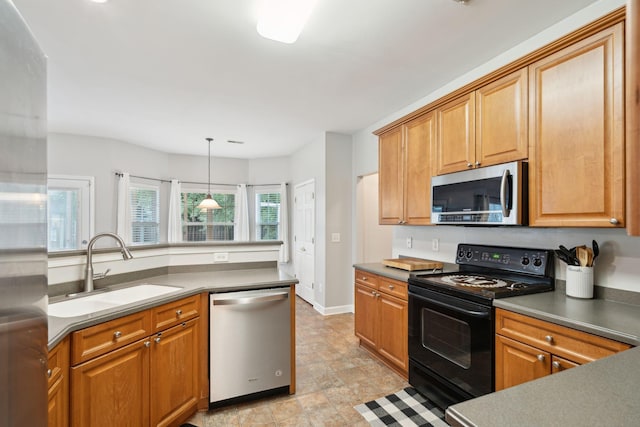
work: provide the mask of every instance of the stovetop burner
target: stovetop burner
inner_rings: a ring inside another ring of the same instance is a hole
[[[458,272],[435,274],[413,274],[409,280],[410,285],[417,286],[475,301],[490,305],[492,299],[554,290],[554,278],[553,269],[554,265],[553,254],[551,250],[460,244],[458,248],[456,263],[460,266]]]

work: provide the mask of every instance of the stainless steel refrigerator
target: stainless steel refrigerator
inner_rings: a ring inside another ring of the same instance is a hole
[[[0,0],[0,426],[47,426],[47,219],[46,188],[47,166],[46,133],[46,63],[45,58],[25,23],[10,0]]]

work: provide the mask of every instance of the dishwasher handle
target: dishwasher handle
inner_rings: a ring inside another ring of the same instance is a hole
[[[213,299],[213,306],[232,305],[240,305],[253,304],[272,301],[282,300],[286,300],[288,297],[288,292],[281,292],[277,293],[274,293],[263,295],[248,297],[222,299]]]

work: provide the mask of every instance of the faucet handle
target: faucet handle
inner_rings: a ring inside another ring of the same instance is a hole
[[[93,279],[96,280],[102,279],[106,277],[110,271],[111,269],[109,268],[102,273],[96,273],[93,275]]]

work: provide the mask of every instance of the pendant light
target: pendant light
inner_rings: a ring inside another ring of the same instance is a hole
[[[202,210],[206,210],[221,209],[220,205],[212,198],[211,193],[210,187],[211,183],[211,142],[214,140],[211,138],[206,138],[206,141],[208,141],[208,148],[209,146],[208,155],[208,189],[207,196],[200,203],[197,207]]]

